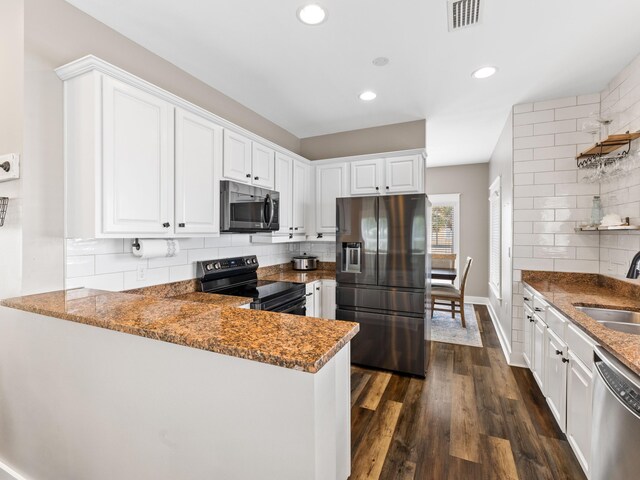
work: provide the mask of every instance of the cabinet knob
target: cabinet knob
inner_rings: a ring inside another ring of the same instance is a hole
[[[377,192],[379,189],[379,187],[377,186],[375,188]]]
[[[292,239],[293,238],[293,234],[289,234],[289,239]]]
[[[317,236],[317,238],[323,238],[323,233],[318,233]]]
[[[297,231],[298,229],[298,227],[295,227],[294,230]]]
[[[320,287],[316,287],[316,290],[319,291],[320,291]]]
[[[386,189],[389,190],[389,186],[386,186]]]
[[[564,353],[560,350],[557,350],[555,351],[556,355],[561,355]]]
[[[164,224],[163,222],[163,226],[164,228],[168,228],[170,227],[170,223],[169,222],[165,222]]]
[[[183,228],[186,226],[185,223],[180,223],[179,222],[178,227]]]
[[[245,175],[247,176],[245,177],[250,178],[251,176],[251,174],[249,173]]]
[[[531,300],[527,297],[523,297],[524,301],[529,301]]]
[[[254,176],[254,180],[259,180],[259,178],[257,175],[255,178]]]
[[[563,357],[562,360],[563,363],[568,363],[569,361],[569,359]]]
[[[293,227],[289,227],[289,230],[293,230]]]

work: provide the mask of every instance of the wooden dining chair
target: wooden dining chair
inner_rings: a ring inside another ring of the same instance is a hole
[[[432,286],[431,293],[431,298],[432,318],[434,311],[444,311],[451,312],[452,318],[455,318],[455,313],[460,313],[461,317],[461,324],[464,329],[466,326],[464,308],[464,299],[466,283],[472,262],[472,257],[467,257],[460,288],[460,290],[452,286]]]

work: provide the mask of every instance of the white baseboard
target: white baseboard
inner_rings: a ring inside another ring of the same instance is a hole
[[[464,299],[466,304],[467,303],[485,305],[489,306],[490,304],[489,299],[486,297],[467,296],[465,295]]]
[[[1,471],[7,474],[11,477],[16,480],[28,480],[28,479],[17,472],[7,465],[1,461],[0,462],[0,471]]]

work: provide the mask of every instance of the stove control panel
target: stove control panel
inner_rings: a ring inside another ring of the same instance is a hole
[[[201,278],[219,273],[227,273],[247,271],[255,271],[259,266],[257,258],[254,254],[253,256],[239,257],[203,261],[197,262],[197,275]]]

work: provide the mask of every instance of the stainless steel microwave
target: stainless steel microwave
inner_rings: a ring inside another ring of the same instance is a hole
[[[221,203],[221,232],[240,232],[249,233],[275,231],[279,230],[279,210],[280,196],[278,192],[230,181],[221,181],[220,187]]]

